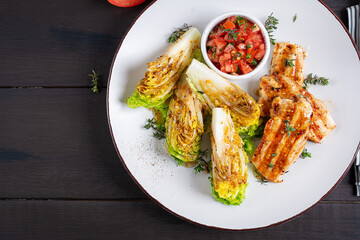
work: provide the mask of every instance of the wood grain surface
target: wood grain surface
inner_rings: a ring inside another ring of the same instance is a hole
[[[360,199],[354,195],[354,173],[352,168],[337,187],[316,206],[302,215],[288,222],[270,228],[244,232],[233,232],[210,229],[189,223],[170,214],[149,199],[134,182],[121,164],[113,145],[107,124],[106,107],[106,83],[112,59],[120,41],[133,21],[151,1],[132,8],[119,8],[108,4],[106,0],[63,0],[49,1],[1,0],[0,5],[0,113],[0,239],[192,239],[354,239],[358,239],[360,235]],[[323,0],[346,25],[346,7],[360,3],[353,0]],[[90,92],[90,80],[87,75],[92,68],[102,75],[102,88],[99,94]]]

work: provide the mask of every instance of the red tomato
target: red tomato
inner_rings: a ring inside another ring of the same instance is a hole
[[[227,43],[223,38],[219,37],[220,38],[215,38],[214,40],[216,45],[218,49],[223,49],[227,44]]]
[[[144,2],[146,0],[109,0],[107,1],[116,6],[123,7],[132,7],[140,4]]]
[[[223,26],[225,29],[235,29],[236,28],[235,24],[231,21],[226,21]]]
[[[252,71],[253,70],[245,61],[241,61],[240,64],[240,69],[243,74],[246,74]]]
[[[227,45],[224,50],[224,52],[229,53],[231,53],[234,49],[235,51],[235,47],[231,44],[227,44]]]
[[[260,61],[264,56],[265,54],[265,50],[261,49],[259,49],[255,55],[254,58]]]
[[[236,68],[235,64],[231,63],[231,61],[226,61],[225,64],[225,71],[231,73],[236,72]]]
[[[254,24],[250,21],[236,16],[232,16],[219,23],[210,33],[206,45],[208,50],[207,54],[209,58],[214,64],[215,66],[223,72],[236,75],[241,74],[246,74],[252,71],[258,64],[264,56],[266,49],[261,31],[261,30],[252,31],[252,27]]]
[[[218,29],[212,31],[209,36],[210,39],[223,36],[224,34],[225,36],[225,32],[223,32],[220,28],[216,28]]]

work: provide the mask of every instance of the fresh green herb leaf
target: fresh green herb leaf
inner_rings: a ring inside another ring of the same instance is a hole
[[[274,79],[278,82],[281,82],[276,78]]]
[[[269,35],[270,41],[272,45],[275,45],[275,39],[274,39],[272,34],[277,28],[277,26],[276,26],[279,22],[277,21],[279,20],[272,16],[273,14],[273,13],[271,13],[270,17],[269,15],[266,21],[265,22],[265,27]]]
[[[155,130],[153,134],[154,137],[158,139],[162,139],[166,137],[165,132],[165,130],[164,129],[160,129],[156,124],[156,122],[153,117],[152,119],[147,119],[147,123],[144,126],[145,129],[150,129],[151,127],[154,131]]]
[[[216,46],[214,46],[212,50],[213,52],[213,59],[215,59],[216,55]]]
[[[251,58],[251,55],[249,54],[247,54],[245,58],[247,59]]]
[[[155,123],[154,119],[147,119],[147,122],[144,126],[145,129],[149,129],[153,127],[154,125],[155,127],[156,121]]]
[[[261,177],[261,178],[257,180],[257,181],[261,183],[261,185],[265,184],[266,186],[266,183],[270,182],[264,177]]]
[[[207,161],[203,158],[207,156],[207,151],[209,150],[204,150],[206,151],[200,151],[196,161],[196,165],[194,166],[195,174],[202,172],[210,173],[210,162]]]
[[[163,132],[157,129],[158,130],[154,132],[153,135],[154,137],[160,140],[161,139],[165,138],[166,136],[165,137],[165,132]]]
[[[300,157],[304,159],[308,157],[311,158],[311,153],[306,150],[308,149],[304,149],[301,154]]]
[[[304,89],[308,89],[308,84],[312,84],[314,85],[319,84],[325,86],[329,84],[329,79],[324,77],[319,77],[315,74],[311,73],[306,77],[304,81],[303,86]]]
[[[245,20],[244,22],[245,18],[244,20],[241,16],[237,16],[236,21],[237,22],[239,26],[243,24],[244,24]]]
[[[239,21],[243,20],[244,19],[240,16],[238,16],[235,18]]]
[[[173,43],[174,42],[178,39],[179,39],[181,35],[182,35],[187,31],[189,30],[191,26],[190,26],[185,23],[183,23],[185,24],[181,27],[175,30],[170,36],[168,40],[169,43]]]
[[[254,24],[251,28],[252,29],[256,28],[258,26]]]
[[[256,66],[258,64],[255,60],[254,58],[251,63],[252,65]]]
[[[286,58],[285,61],[285,67],[290,66],[288,67],[292,67],[295,66],[293,62],[294,61],[297,59],[292,59]]]
[[[297,130],[295,128],[289,125],[289,121],[288,120],[284,120],[285,124],[285,128],[290,138],[290,136],[291,132]]]
[[[237,29],[223,29],[222,32],[225,32],[229,34],[227,36],[228,40],[233,39],[236,41],[237,41],[238,33],[234,32],[238,30]]]
[[[175,157],[173,157],[176,161],[178,166],[181,166],[183,163],[183,161]]]
[[[274,157],[278,154],[276,153],[275,153],[270,156]]]
[[[297,18],[297,14],[296,13],[293,17],[293,22],[295,22]]]
[[[246,47],[246,49],[248,49],[252,47],[250,44],[247,44]]]
[[[274,166],[275,165],[271,163],[267,165],[269,166],[268,167],[272,169]]]
[[[92,89],[91,87],[92,92],[97,93],[99,93],[100,83],[99,84],[100,75],[98,75],[93,69],[91,74],[89,74],[87,75],[93,79],[91,79],[91,83]]]
[[[265,184],[269,182],[256,168],[254,171],[254,175],[257,179],[257,181],[261,183],[261,185]]]

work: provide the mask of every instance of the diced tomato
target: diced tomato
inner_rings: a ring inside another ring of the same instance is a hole
[[[221,56],[219,55],[223,54],[223,49],[221,48],[216,48],[216,55]]]
[[[259,32],[257,31],[260,31],[260,28],[255,24],[251,27],[250,28],[253,33]]]
[[[250,21],[242,18],[237,18],[237,16],[228,17],[216,26],[209,36],[206,44],[209,50],[208,50],[207,54],[210,59],[220,71],[235,75],[242,74],[246,74],[252,71],[256,67],[258,62],[264,57],[266,49],[263,36],[261,30],[257,30],[258,26]]]
[[[225,72],[226,72],[225,65],[220,65],[220,71]]]
[[[246,48],[246,44],[245,43],[241,43],[237,45],[237,48],[240,50],[245,50]]]
[[[225,41],[235,43],[237,41],[237,37],[236,32],[234,37],[233,34],[226,33],[224,37],[224,39]]]
[[[216,46],[216,44],[214,40],[215,39],[210,39],[212,40],[208,40],[206,44],[207,47],[212,47]]]
[[[235,64],[231,63],[231,61],[226,61],[225,64],[225,71],[229,73],[231,73],[236,72],[236,68]]]
[[[219,61],[226,61],[231,59],[231,54],[227,53],[224,53],[226,54],[221,54],[223,55],[219,56]]]
[[[250,51],[250,52],[246,54],[245,59],[248,63],[252,63],[252,62],[254,58],[255,52],[254,51]]]
[[[237,17],[238,16],[230,16],[232,17],[228,17],[227,20],[228,21],[235,22]]]
[[[245,43],[247,44],[251,43],[257,46],[261,45],[260,44],[264,42],[263,39],[262,35],[260,34],[254,34],[252,35],[248,38],[247,39]]]
[[[223,32],[219,27],[217,28],[215,29],[217,30],[213,30],[212,33],[210,33],[209,37],[210,39],[223,36],[224,34],[225,36],[225,32]]]
[[[231,21],[226,21],[223,25],[224,29],[235,29],[236,28],[235,24]]]
[[[242,73],[245,74],[246,74],[252,71],[252,69],[245,61],[241,61],[240,64],[240,66],[239,66]]]
[[[264,56],[265,54],[265,50],[263,49],[259,49],[256,53],[254,57],[256,59],[260,61]]]
[[[212,50],[208,50],[207,54],[209,58],[211,61],[216,63],[219,62],[219,56],[215,54],[214,54]]]
[[[235,47],[231,44],[230,43],[225,47],[224,52],[229,53],[234,50],[235,50]]]
[[[214,39],[214,40],[217,48],[219,49],[223,49],[227,44],[227,42],[223,39],[225,38],[219,37],[217,38]]]
[[[250,43],[246,45],[246,50],[248,54],[252,52],[254,48],[254,44]]]

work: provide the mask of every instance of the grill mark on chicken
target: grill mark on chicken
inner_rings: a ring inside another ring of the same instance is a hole
[[[312,113],[312,109],[310,103],[303,98],[296,102],[288,99],[281,99],[280,97],[276,97],[272,103],[271,118],[266,124],[263,137],[253,156],[252,161],[255,166],[262,175],[270,181],[275,182],[281,182],[281,177],[299,156],[304,147],[307,140],[310,124],[310,120]],[[286,126],[292,127],[296,128],[292,131],[287,131]]]
[[[336,125],[331,116],[327,108],[323,102],[315,97],[300,85],[289,78],[282,76],[265,76],[261,78],[259,93],[260,97],[259,96],[258,102],[260,105],[261,117],[269,116],[270,112],[270,105],[273,99],[277,96],[295,101],[299,101],[300,99],[304,98],[310,103],[313,110],[312,122],[310,127],[309,136],[309,140],[319,143],[336,127]]]
[[[273,53],[273,57],[271,62],[270,73],[272,75],[279,75],[283,76],[288,77],[294,81],[302,85],[304,80],[304,60],[306,56],[302,47],[302,46],[296,44],[292,44],[287,42],[283,42],[281,43],[276,43],[274,47]],[[294,65],[293,67],[287,66],[285,65],[286,59],[290,60],[295,59],[295,61],[292,61]]]

